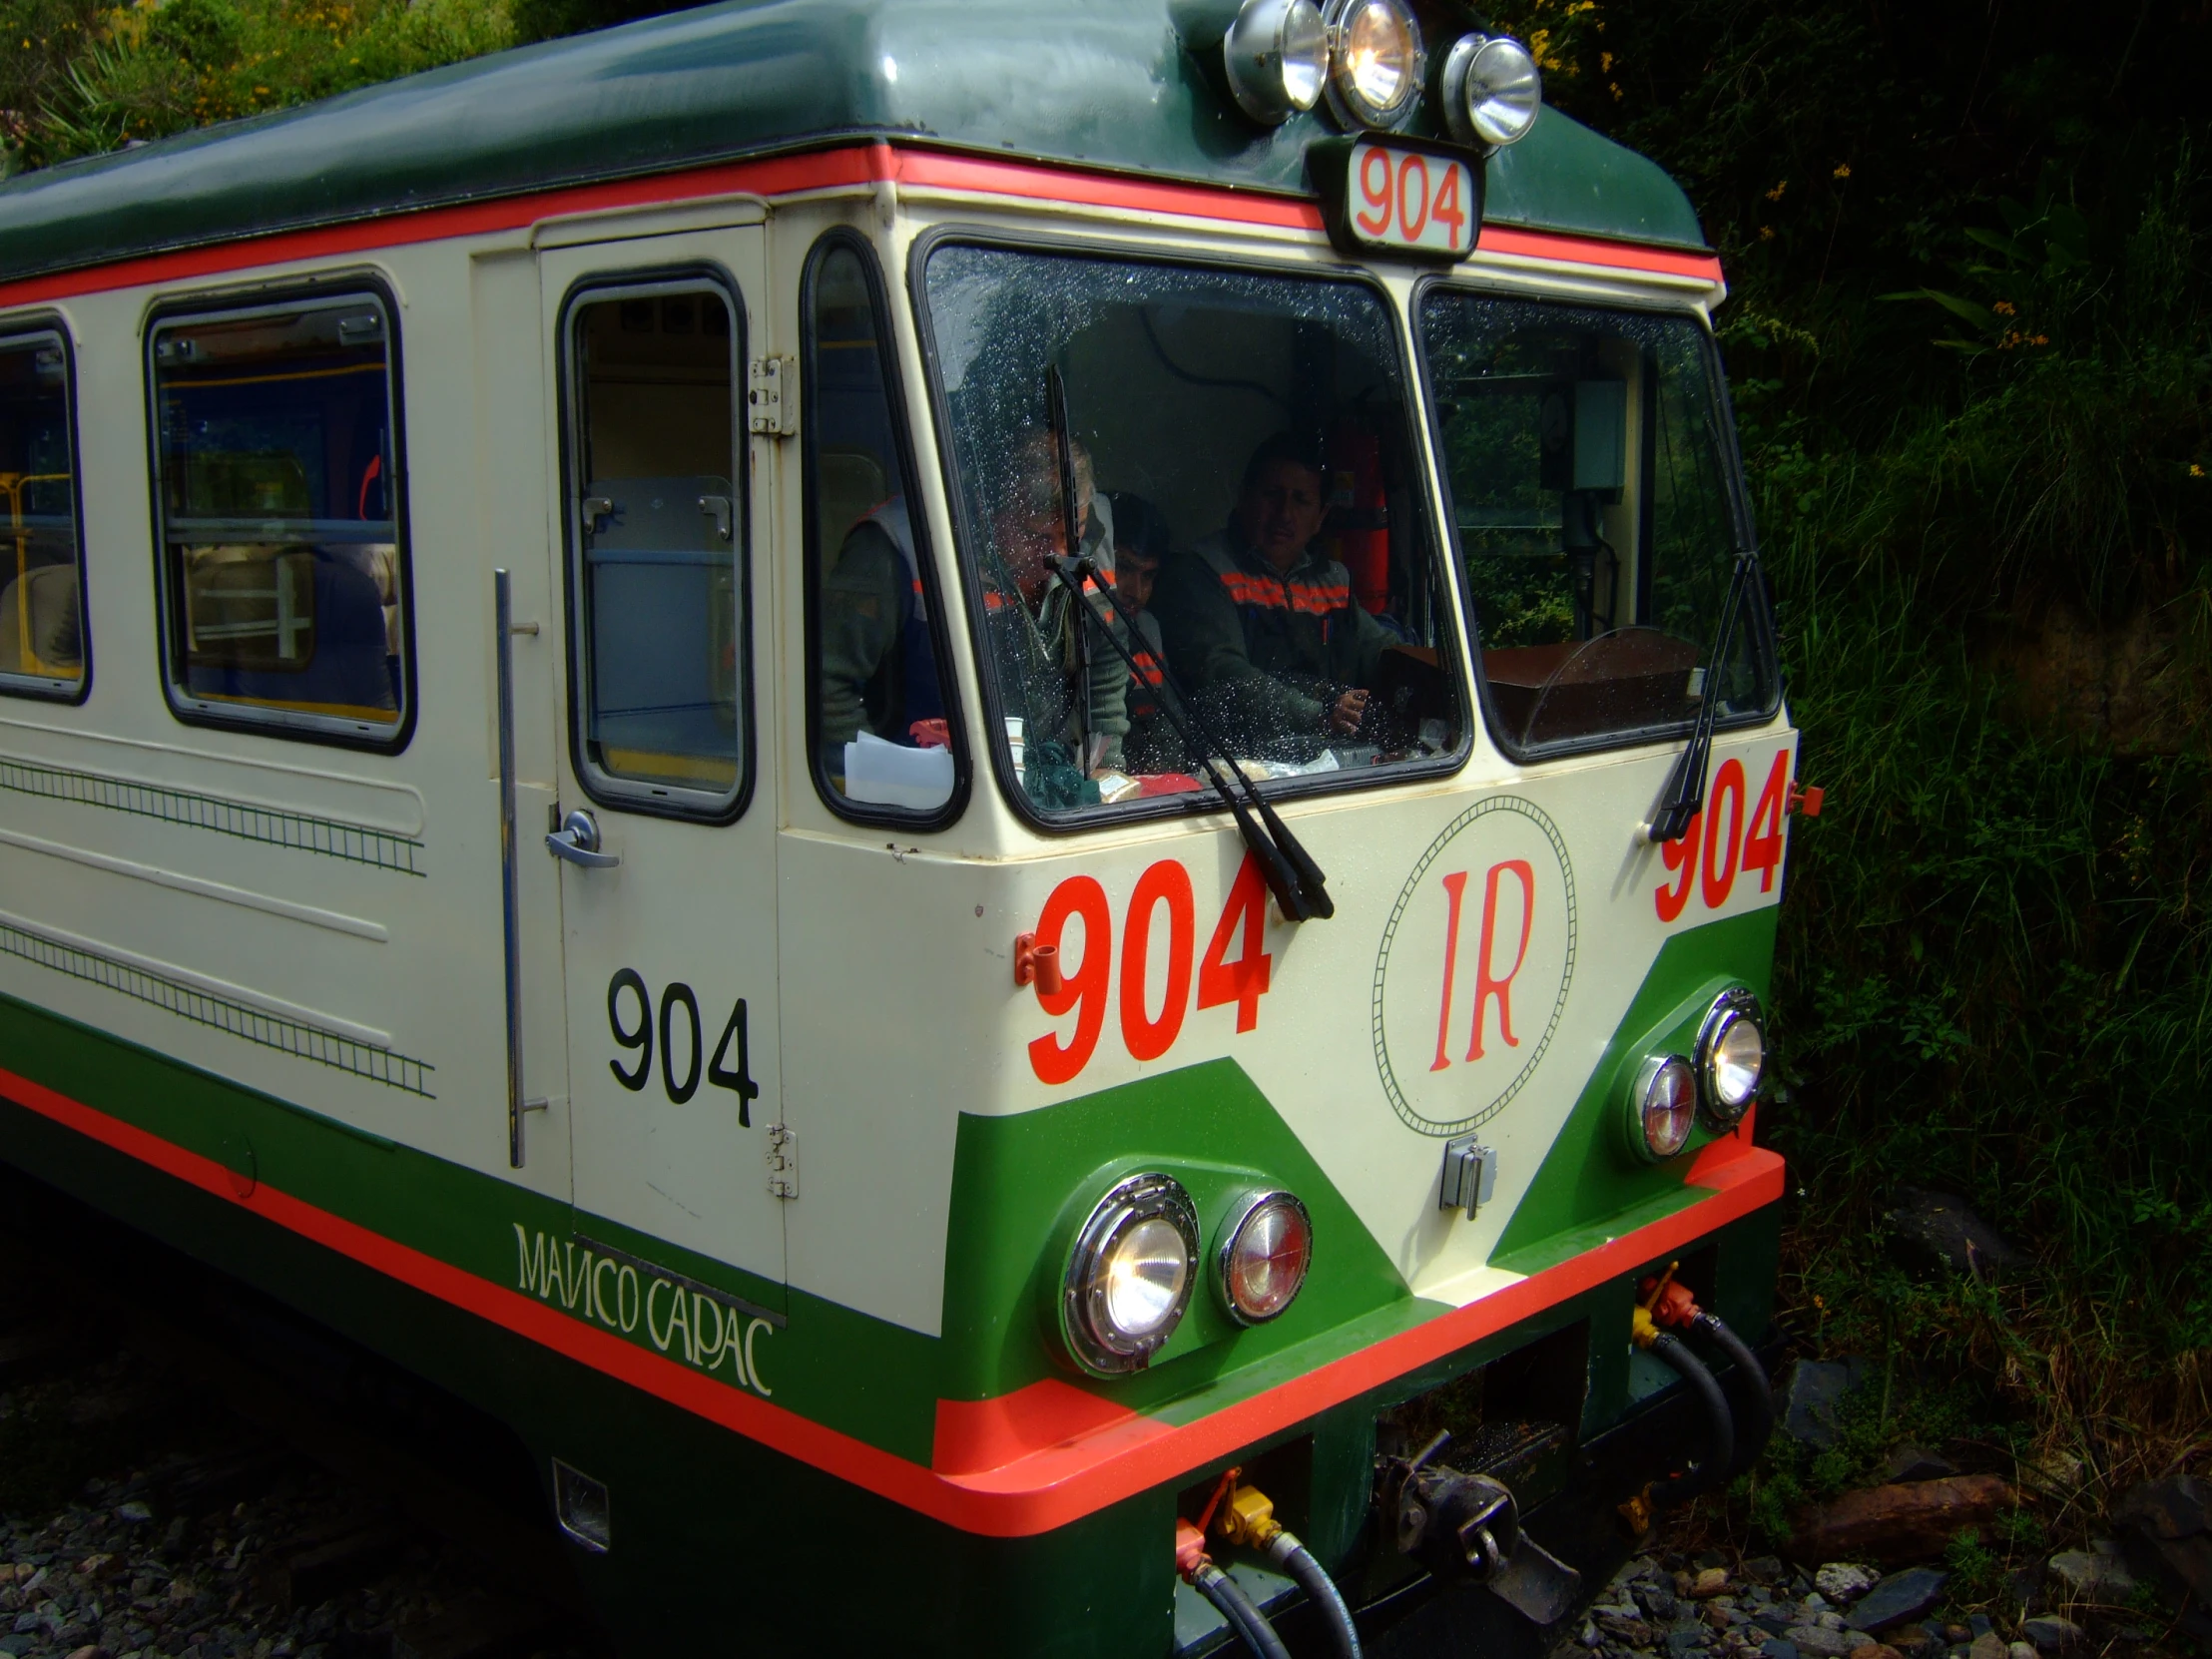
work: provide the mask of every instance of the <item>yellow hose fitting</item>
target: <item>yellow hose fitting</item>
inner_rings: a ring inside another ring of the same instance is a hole
[[[1633,1345],[1638,1348],[1648,1350],[1657,1342],[1660,1332],[1648,1308],[1640,1305],[1633,1308],[1631,1338]]]
[[[1232,1491],[1215,1516],[1214,1529],[1227,1543],[1263,1550],[1284,1528],[1274,1517],[1272,1500],[1256,1487],[1242,1484]]]

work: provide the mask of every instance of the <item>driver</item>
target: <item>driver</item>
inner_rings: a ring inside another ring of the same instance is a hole
[[[1229,525],[1162,571],[1154,604],[1172,667],[1214,713],[1238,753],[1306,760],[1328,738],[1354,736],[1363,722],[1380,655],[1397,642],[1394,636],[1354,600],[1349,572],[1312,546],[1328,510],[1319,445],[1284,430],[1262,441],[1249,460]]]
[[[1127,727],[1127,663],[1104,636],[1106,627],[1127,639],[1093,577],[1081,578],[1090,617],[1084,619],[1053,565],[1067,551],[1056,446],[1049,431],[1025,426],[1013,433],[988,482],[987,552],[981,562],[986,622],[1007,717],[1020,720],[1023,757],[1025,787],[1033,800],[1046,808],[1094,804],[1099,798],[1093,778],[1118,768]],[[1112,563],[1110,519],[1095,508],[1091,459],[1081,443],[1072,443],[1077,501],[1077,532],[1083,555],[1110,573]]]

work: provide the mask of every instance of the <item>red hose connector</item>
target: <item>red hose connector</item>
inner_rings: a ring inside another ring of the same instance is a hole
[[[1648,1277],[1639,1284],[1639,1303],[1649,1314],[1653,1323],[1662,1329],[1675,1330],[1688,1329],[1702,1314],[1692,1290],[1674,1279],[1677,1263],[1671,1265],[1664,1275]]]
[[[1178,1574],[1187,1581],[1193,1580],[1201,1568],[1209,1562],[1204,1533],[1187,1520],[1178,1517],[1175,1536],[1175,1557]]]

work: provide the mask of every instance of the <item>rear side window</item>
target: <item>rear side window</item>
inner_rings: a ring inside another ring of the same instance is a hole
[[[74,441],[66,344],[57,332],[44,331],[0,337],[0,690],[20,695],[76,699],[85,687],[86,663],[80,548],[75,508]]]
[[[271,727],[352,743],[396,746],[407,725],[407,582],[390,311],[380,294],[361,292],[224,312],[164,318],[151,333],[158,502],[171,702],[186,717]]]
[[[836,812],[859,819],[937,819],[954,811],[958,784],[938,606],[929,581],[919,504],[913,496],[896,409],[888,326],[872,261],[857,240],[836,232],[819,245],[810,263],[807,287],[808,359],[809,609],[812,693],[810,712],[817,787]]]
[[[747,634],[742,560],[746,521],[735,398],[742,341],[730,292],[710,277],[688,277],[588,289],[568,309],[568,366],[575,614],[572,660],[578,771],[595,797],[634,809],[721,820],[739,812],[745,775]]]

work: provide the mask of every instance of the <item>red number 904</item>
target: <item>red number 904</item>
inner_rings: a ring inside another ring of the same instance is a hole
[[[1373,243],[1461,253],[1468,243],[1463,164],[1365,143],[1357,151],[1355,184],[1360,201],[1352,219],[1360,236]]]

